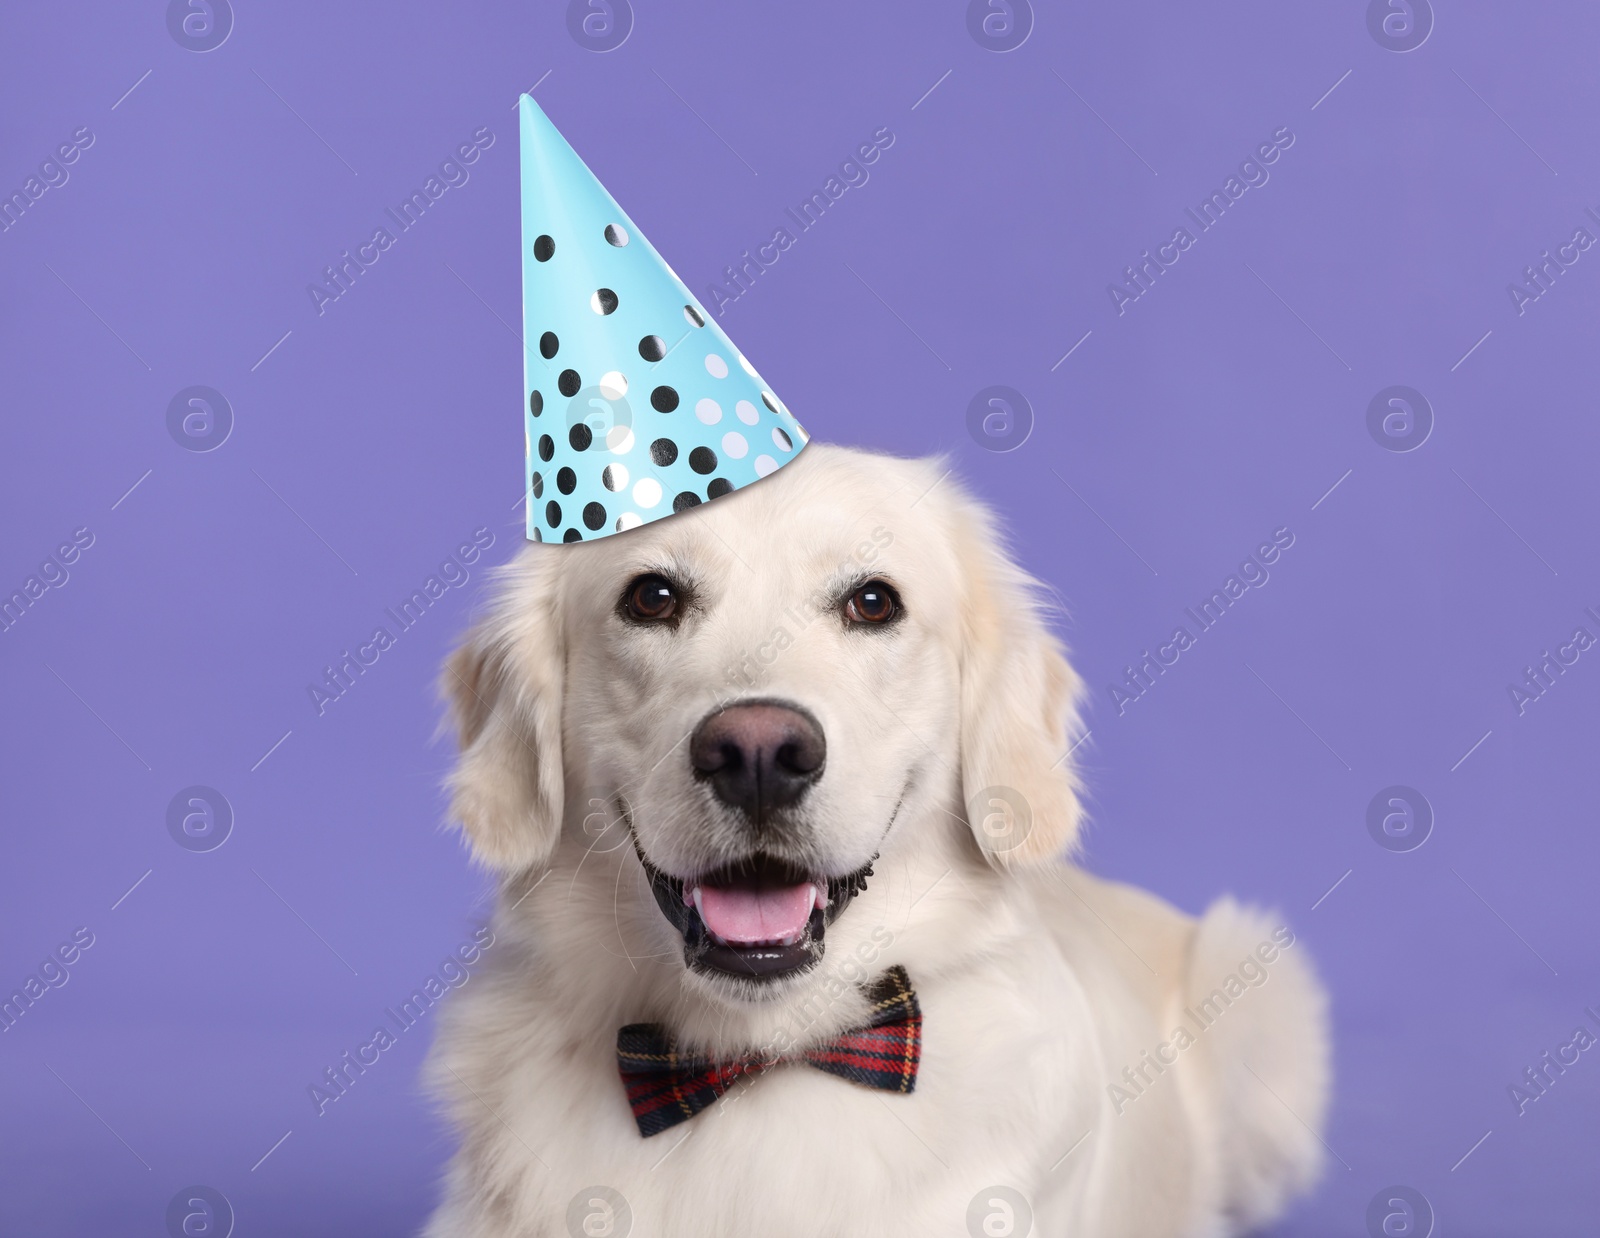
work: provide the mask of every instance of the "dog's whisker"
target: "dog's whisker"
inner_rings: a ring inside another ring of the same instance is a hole
[[[638,970],[624,936],[620,918],[620,910],[618,904],[623,869],[623,865],[618,864],[614,881],[613,896],[613,916],[619,942],[634,972]]]
[[[580,875],[584,864],[599,844],[600,838],[596,838],[584,851],[580,857],[577,865],[574,869],[567,894],[567,901],[570,902],[573,890]]]
[[[619,953],[602,942],[597,944],[600,949],[613,958],[623,958],[633,961],[647,961],[655,959],[678,959],[682,955],[677,951],[670,951],[636,955],[626,952]]]

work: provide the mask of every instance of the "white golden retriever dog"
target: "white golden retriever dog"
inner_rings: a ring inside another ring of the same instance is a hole
[[[1289,928],[1224,898],[1197,920],[1139,890],[1094,878],[1070,862],[1081,819],[1069,752],[1080,683],[1042,619],[1035,585],[1003,552],[989,515],[934,463],[817,445],[764,482],[624,535],[582,545],[530,545],[504,570],[492,610],[451,660],[444,676],[462,746],[452,805],[476,857],[501,877],[487,970],[451,1001],[429,1069],[463,1137],[430,1238],[638,1235],[642,1238],[909,1238],[1023,1235],[1155,1238],[1243,1233],[1272,1219],[1316,1174],[1328,1079],[1325,998]],[[633,1047],[637,1065],[669,1072],[623,1084],[618,1031],[636,1023],[659,1025]],[[889,1010],[888,1051],[829,1045]]]

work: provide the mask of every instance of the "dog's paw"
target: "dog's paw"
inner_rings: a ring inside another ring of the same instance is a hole
[[[1318,1135],[1326,1113],[1330,1074],[1327,999],[1304,946],[1282,920],[1224,897],[1211,906],[1196,926],[1184,989],[1187,1008],[1204,1030],[1199,1037],[1205,1067],[1203,1080],[1220,1188],[1216,1207],[1239,1232],[1248,1232],[1280,1216],[1290,1199],[1313,1184],[1321,1168],[1324,1150]]]

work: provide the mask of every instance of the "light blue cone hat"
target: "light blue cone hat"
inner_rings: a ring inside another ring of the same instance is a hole
[[[521,96],[520,107],[527,512],[527,536],[535,541],[585,542],[634,528],[746,487],[794,459],[808,442],[806,433],[529,96]]]

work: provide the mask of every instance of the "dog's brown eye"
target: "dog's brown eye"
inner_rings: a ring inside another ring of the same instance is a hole
[[[657,574],[647,574],[634,580],[630,585],[624,599],[626,609],[629,616],[637,621],[657,621],[670,619],[676,616],[679,601],[677,590],[669,580]]]
[[[844,608],[845,617],[852,623],[872,625],[886,624],[896,618],[900,610],[899,599],[891,587],[881,580],[872,580],[857,588],[847,601]]]

